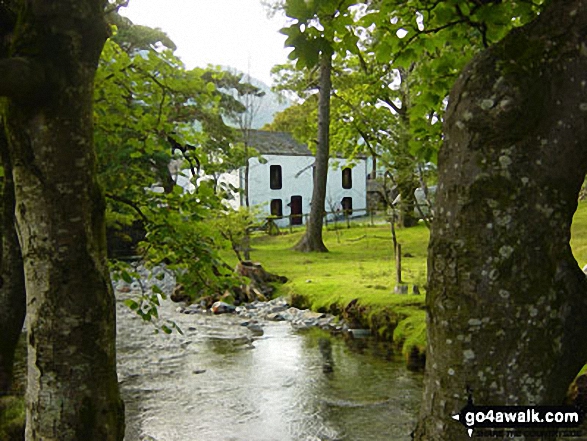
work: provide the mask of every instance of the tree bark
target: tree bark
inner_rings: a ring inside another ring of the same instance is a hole
[[[23,327],[26,309],[26,297],[22,258],[15,226],[14,210],[15,206],[14,186],[12,176],[12,169],[8,155],[7,145],[2,124],[0,122],[0,153],[4,174],[2,190],[2,208],[0,212],[0,307],[0,375],[0,396],[11,393],[11,387],[13,375],[13,366],[15,350]]]
[[[314,182],[309,219],[305,234],[295,246],[294,250],[305,252],[329,252],[324,244],[322,234],[326,195],[329,154],[330,105],[332,58],[332,53],[328,51],[323,51],[320,58],[319,100],[318,107],[318,139],[315,162],[316,171],[314,175]]]
[[[398,190],[401,197],[399,205],[399,216],[398,223],[400,227],[407,228],[412,227],[418,224],[418,219],[415,214],[416,204],[415,192],[418,187],[415,179],[415,175],[407,170],[403,170],[398,173],[397,184],[398,182]],[[405,167],[413,167],[413,163],[411,163]]]
[[[415,191],[418,187],[415,171],[415,167],[416,161],[410,153],[410,142],[411,138],[410,129],[410,111],[411,105],[409,79],[411,69],[400,68],[399,73],[401,81],[399,92],[402,105],[398,112],[399,118],[399,153],[395,159],[397,170],[397,185],[400,196],[398,224],[402,227],[407,228],[417,225],[418,219],[415,214],[416,204]]]
[[[511,32],[505,39],[476,57],[465,69],[451,92],[445,123],[445,142],[439,157],[438,207],[431,235],[429,260],[428,313],[428,341],[425,391],[415,439],[429,441],[470,439],[463,426],[450,417],[467,404],[469,389],[476,405],[562,405],[568,385],[587,359],[587,281],[572,254],[569,244],[571,222],[587,167],[587,58],[586,54],[587,0],[554,0],[534,22]]]
[[[114,299],[106,261],[104,201],[96,180],[93,138],[93,78],[108,30],[103,17],[105,2],[101,0],[65,0],[53,1],[31,0],[22,3],[12,45],[13,57],[26,58],[32,73],[23,76],[23,87],[29,88],[26,78],[43,78],[40,87],[34,83],[27,93],[11,94],[8,87],[8,100],[5,122],[15,187],[17,228],[22,251],[27,297],[28,363],[26,402],[27,423],[25,440],[63,441],[72,440],[122,440],[124,435],[124,414],[116,377]],[[10,66],[11,58],[5,58],[4,66]]]

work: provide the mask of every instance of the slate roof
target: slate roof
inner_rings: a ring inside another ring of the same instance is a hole
[[[261,154],[297,156],[313,156],[313,155],[306,145],[298,142],[292,137],[290,133],[284,132],[273,132],[257,130],[250,130],[250,145],[256,149]]]

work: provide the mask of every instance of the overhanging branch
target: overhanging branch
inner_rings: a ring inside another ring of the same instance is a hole
[[[42,88],[44,81],[44,71],[39,65],[24,57],[13,57],[9,58],[0,59],[0,96],[17,99],[26,99],[39,94]]]
[[[149,223],[149,218],[145,215],[137,204],[131,200],[127,198],[120,196],[115,195],[110,193],[106,193],[105,196],[106,197],[113,200],[124,204],[127,205],[133,209],[140,217],[145,223]]]

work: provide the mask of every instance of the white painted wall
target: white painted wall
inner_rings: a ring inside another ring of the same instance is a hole
[[[304,215],[309,214],[313,187],[312,165],[316,159],[312,156],[263,155],[267,163],[260,163],[256,157],[249,160],[249,197],[250,205],[259,207],[263,216],[269,216],[271,212],[270,204],[272,199],[282,199],[283,216],[289,216],[291,212],[289,205],[292,195],[302,196],[302,211]],[[366,160],[358,160],[351,163],[352,169],[352,189],[342,189],[342,169],[346,167],[349,161],[337,158],[331,159],[327,181],[327,189],[325,211],[335,211],[341,207],[341,202],[344,197],[352,197],[353,216],[365,215],[364,211],[357,211],[366,209],[366,178],[368,171]],[[236,187],[244,188],[243,177],[243,170],[222,174],[218,182],[230,184]],[[282,169],[282,188],[277,190],[270,189],[270,165],[280,165]],[[173,174],[177,183],[183,187],[185,191],[193,192],[195,188],[189,180],[191,173],[189,169]],[[236,209],[240,205],[245,205],[237,193],[233,199],[225,200],[226,204]],[[279,227],[289,227],[289,218],[275,221]],[[202,174],[201,180],[212,178]],[[330,221],[334,216],[329,216]]]
[[[283,215],[287,216],[291,214],[289,204],[292,196],[297,195],[302,196],[302,209],[304,214],[309,214],[313,187],[312,166],[315,160],[313,156],[299,156],[265,155],[266,163],[261,163],[255,157],[249,161],[249,200],[251,206],[259,206],[266,215],[270,215],[270,204],[272,199],[282,199]],[[327,182],[326,211],[331,211],[330,202],[337,210],[343,197],[352,197],[353,210],[366,209],[366,185],[367,165],[365,160],[356,161],[352,168],[352,189],[342,189],[342,169],[346,167],[348,161],[344,159],[331,159]],[[270,189],[270,165],[280,165],[282,169],[282,188],[277,190]],[[290,221],[286,218],[276,221],[279,227],[287,227]],[[354,215],[364,215],[364,212],[354,212]]]

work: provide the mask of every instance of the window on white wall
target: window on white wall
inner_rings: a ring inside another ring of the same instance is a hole
[[[270,188],[273,189],[281,189],[282,187],[282,167],[279,165],[271,165],[270,168]]]
[[[343,189],[351,189],[352,187],[352,169],[347,167],[342,170],[342,185]]]
[[[347,214],[352,214],[352,208],[353,210],[352,203],[352,197],[344,197],[341,202],[342,208],[344,213],[345,212]]]
[[[273,216],[282,217],[283,215],[283,204],[281,199],[272,199],[270,203],[270,207],[271,215]]]

